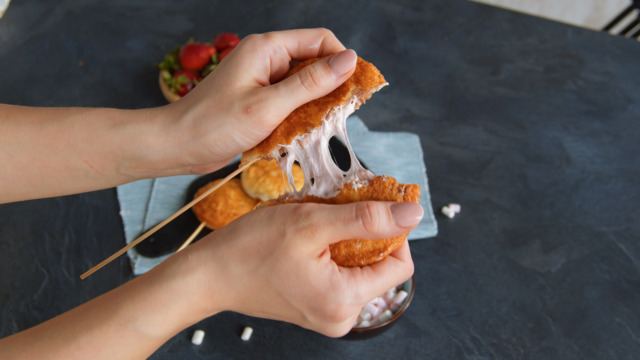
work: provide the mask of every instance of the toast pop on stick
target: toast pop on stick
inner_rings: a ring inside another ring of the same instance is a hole
[[[354,74],[344,83],[331,93],[301,106],[295,110],[263,141],[251,150],[243,153],[242,163],[253,161],[257,158],[277,160],[283,172],[288,176],[289,182],[293,183],[291,175],[294,164],[300,164],[304,173],[305,183],[301,190],[293,190],[269,204],[300,202],[312,202],[338,204],[370,200],[403,202],[408,201],[419,202],[420,186],[413,184],[398,184],[396,180],[389,176],[376,176],[360,164],[350,145],[346,131],[346,119],[351,114],[376,92],[388,84],[380,73],[371,63],[358,58]],[[365,266],[380,260],[400,247],[406,239],[405,234],[394,238],[373,240],[359,239],[350,239],[341,241],[330,246],[332,258],[339,266]],[[347,171],[341,170],[334,162],[328,146],[329,140],[336,135],[345,143],[352,163]],[[290,71],[290,75],[320,59],[312,59],[301,63]]]
[[[170,222],[216,190],[226,182],[236,176],[257,161],[257,158],[256,160],[248,162],[242,165],[236,170],[230,174],[219,184],[210,188],[198,196],[161,222],[110,256],[81,275],[81,279],[84,279],[108,264],[156,232]]]

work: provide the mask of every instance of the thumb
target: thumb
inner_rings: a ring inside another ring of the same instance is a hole
[[[329,93],[335,89],[351,76],[355,70],[357,59],[356,51],[350,50],[345,50],[334,55],[323,59],[307,66],[291,76],[272,86],[272,89],[278,92],[278,99],[282,99],[283,103],[281,109],[288,114],[296,108],[308,102],[321,97]]]
[[[424,214],[422,206],[418,203],[412,202],[405,202],[401,203],[389,202],[366,201],[334,206],[329,211],[323,212],[324,218],[322,222],[332,226],[323,226],[323,231],[327,232],[326,236],[317,237],[320,241],[324,241],[324,245],[346,239],[381,239],[399,235],[409,231],[419,224]],[[340,234],[340,238],[336,238],[336,234]]]

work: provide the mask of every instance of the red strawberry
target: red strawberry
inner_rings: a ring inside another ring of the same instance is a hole
[[[234,47],[228,47],[219,54],[219,58],[218,61],[220,62],[232,51]]]
[[[174,72],[172,79],[171,77],[167,82],[172,91],[176,93],[180,96],[184,96],[190,91],[198,84],[201,79],[199,75],[191,71],[185,70],[178,70]]]
[[[206,44],[198,43],[189,43],[181,47],[179,54],[179,62],[183,69],[195,71],[199,71],[211,61],[212,56],[216,54],[216,48]]]
[[[216,36],[212,42],[213,46],[219,51],[221,51],[227,48],[232,48],[236,46],[240,41],[239,37],[232,33],[221,33]]]

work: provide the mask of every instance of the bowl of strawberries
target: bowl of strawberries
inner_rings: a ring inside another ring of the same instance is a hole
[[[236,34],[230,33],[221,33],[216,35],[210,43],[197,42],[192,39],[166,54],[162,62],[157,65],[160,71],[159,76],[159,85],[162,93],[168,102],[175,102],[192,90],[203,79],[215,69],[218,65],[233,49],[240,42],[240,38]]]

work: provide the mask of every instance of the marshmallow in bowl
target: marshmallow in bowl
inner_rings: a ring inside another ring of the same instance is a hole
[[[360,328],[372,326],[386,321],[392,318],[394,314],[401,306],[408,297],[408,293],[400,285],[389,290],[383,295],[375,298],[365,305],[361,311],[354,325],[354,328]]]

